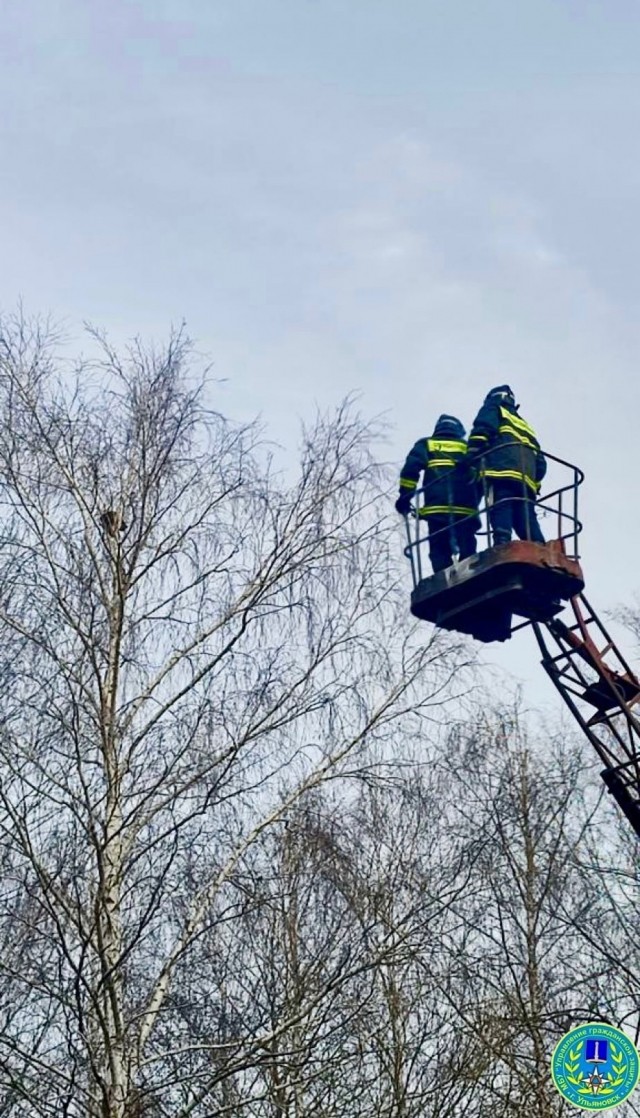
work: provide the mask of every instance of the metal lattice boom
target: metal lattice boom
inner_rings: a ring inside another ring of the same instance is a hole
[[[635,712],[640,699],[640,683],[595,612],[583,595],[579,594],[570,601],[574,621],[568,625],[558,618],[532,624],[542,655],[542,664],[574,717],[591,742],[603,763],[602,779],[640,838],[640,720]]]

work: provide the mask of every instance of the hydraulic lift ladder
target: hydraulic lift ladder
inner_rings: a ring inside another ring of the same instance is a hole
[[[640,717],[640,683],[588,601],[581,592],[569,601],[574,621],[569,625],[559,618],[531,622],[542,654],[542,664],[575,719],[592,744],[604,766],[600,776],[640,839]]]

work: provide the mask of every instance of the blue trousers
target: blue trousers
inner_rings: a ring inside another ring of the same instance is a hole
[[[535,498],[529,489],[521,482],[515,479],[491,479],[491,488],[493,500],[489,510],[489,517],[493,534],[493,541],[495,545],[509,542],[514,530],[519,539],[541,543],[545,542],[537,517]]]
[[[464,517],[454,514],[435,514],[427,518],[429,537],[429,555],[434,573],[453,565],[453,552],[458,552],[461,560],[477,552],[476,533],[480,526],[478,517]]]

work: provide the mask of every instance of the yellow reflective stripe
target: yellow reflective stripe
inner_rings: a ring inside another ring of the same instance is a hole
[[[470,441],[476,442],[477,441],[482,441],[487,442],[489,437],[487,435],[480,433],[471,436]]]
[[[512,434],[517,440],[537,448],[538,442],[536,435],[532,427],[524,420],[520,417],[513,414],[500,405],[500,411],[503,422],[499,427],[499,432]]]
[[[443,458],[441,459],[433,459],[429,460],[426,468],[428,469],[440,467],[456,467],[456,462],[452,459]]]
[[[466,443],[462,440],[447,440],[431,438],[427,440],[427,447],[430,452],[453,453],[466,453]]]
[[[498,430],[502,434],[508,434],[516,441],[522,445],[526,446],[531,449],[537,450],[537,443],[532,442],[531,440],[509,426],[507,425],[501,425]]]
[[[400,487],[413,490],[417,487],[417,483],[415,480],[407,479],[400,477]]]
[[[535,480],[521,470],[499,469],[491,467],[485,467],[480,472],[480,476],[495,477],[507,477],[526,480],[534,483]]]
[[[513,413],[502,406],[500,406],[501,415],[506,419],[514,426],[520,429],[531,437],[536,438],[533,428],[523,418],[518,415]]]
[[[508,478],[523,481],[536,492],[539,490],[539,484],[531,478],[520,471],[510,470],[500,470],[487,468],[480,471],[480,477],[497,478]]]
[[[443,514],[457,514],[463,516],[477,514],[478,509],[463,506],[437,505],[421,507],[418,511],[420,516]]]

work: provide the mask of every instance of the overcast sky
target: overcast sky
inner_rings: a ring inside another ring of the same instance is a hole
[[[640,590],[636,495],[640,265],[639,221],[640,5],[634,0],[65,0],[4,0],[0,37],[0,309],[51,312],[77,337],[84,319],[102,325],[117,342],[137,333],[158,338],[182,318],[224,382],[213,404],[240,420],[261,413],[275,439],[293,444],[297,418],[359,389],[365,413],[386,412],[394,428],[386,454],[400,465],[408,448],[444,409],[470,423],[488,387],[509,381],[545,447],[581,464],[586,471],[583,554],[590,595],[599,609],[609,607]],[[527,671],[537,658],[533,639],[520,634],[517,649],[495,654]]]

